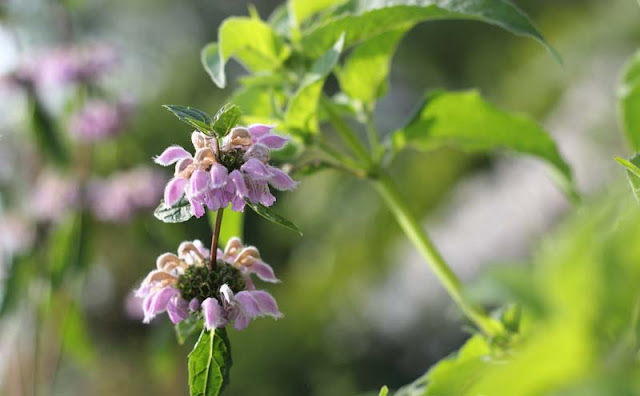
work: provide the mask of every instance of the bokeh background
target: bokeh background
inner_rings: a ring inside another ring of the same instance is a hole
[[[0,290],[23,287],[0,320],[0,394],[111,395],[177,395],[186,393],[186,357],[192,345],[178,346],[170,321],[161,318],[148,325],[142,324],[131,293],[162,252],[173,251],[182,240],[210,238],[208,221],[193,219],[181,225],[162,224],[151,215],[170,171],[153,165],[150,159],[171,144],[189,145],[190,130],[160,106],[164,104],[189,105],[215,112],[234,88],[218,89],[200,66],[199,48],[216,38],[220,21],[231,15],[247,15],[248,1],[232,0],[178,2],[162,0],[75,0],[61,1],[7,0],[0,2],[0,74],[4,76],[0,88]],[[375,117],[380,130],[389,133],[413,112],[413,106],[429,89],[478,87],[489,100],[505,109],[526,113],[548,128],[571,165],[587,203],[574,209],[553,185],[544,166],[533,159],[468,154],[448,149],[426,154],[404,152],[390,168],[414,211],[419,214],[445,257],[470,287],[471,295],[493,308],[507,299],[495,283],[515,268],[527,268],[543,244],[553,253],[554,234],[572,235],[581,223],[575,217],[601,207],[602,196],[623,195],[624,174],[611,157],[628,154],[616,116],[616,86],[623,63],[640,45],[640,7],[630,0],[517,0],[564,59],[562,66],[534,42],[477,22],[442,21],[419,24],[402,42],[394,57],[389,94],[380,102]],[[230,331],[234,363],[228,395],[355,395],[387,385],[396,389],[423,374],[430,365],[458,348],[469,335],[467,325],[368,183],[327,171],[304,178],[296,192],[278,195],[277,209],[304,230],[304,238],[247,213],[245,225],[245,241],[257,245],[283,282],[270,288],[286,316],[282,321],[258,320],[245,332]],[[61,60],[99,53],[104,63],[86,66],[97,75],[71,83],[55,73],[59,63],[45,61],[58,51]],[[38,139],[49,122],[68,149],[69,165],[57,166]],[[73,276],[59,274],[62,289],[49,279],[51,256],[86,258],[85,268]],[[97,110],[87,119],[106,123],[104,136],[90,137],[82,130],[82,111],[94,101],[109,105],[112,112]],[[23,83],[34,64],[50,68],[36,87]],[[252,3],[264,19],[280,2],[265,0]],[[78,181],[88,189],[89,202],[78,202]],[[79,251],[60,251],[60,238]],[[236,63],[228,71],[236,77],[244,72]],[[19,264],[28,270],[15,273]]]

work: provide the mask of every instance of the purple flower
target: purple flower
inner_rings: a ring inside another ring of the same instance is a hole
[[[269,186],[282,190],[292,190],[297,184],[288,174],[268,163],[270,151],[280,149],[285,145],[288,139],[272,133],[273,126],[259,124],[246,127],[236,127],[222,139],[219,152],[217,152],[214,139],[199,132],[193,132],[192,141],[196,151],[193,156],[181,146],[171,146],[155,159],[156,163],[166,166],[176,163],[174,177],[168,183],[165,189],[164,200],[167,205],[172,205],[184,195],[190,202],[193,214],[197,217],[204,215],[206,206],[213,211],[226,207],[230,204],[233,211],[243,211],[247,200],[255,204],[270,206],[275,202],[275,197],[271,194]]]
[[[131,113],[132,106],[130,101],[122,101],[115,103],[111,103],[104,101],[90,101],[78,112],[71,117],[69,125],[70,132],[72,136],[81,141],[88,142],[93,142],[105,139],[114,136],[122,131]]]
[[[127,222],[140,210],[154,207],[162,194],[163,184],[163,176],[154,170],[146,167],[139,167],[131,170],[114,174],[106,179],[94,180],[89,184],[88,195],[90,206],[95,216],[100,220],[118,222]]]
[[[176,324],[192,315],[204,319],[204,324],[207,329],[224,327],[232,321],[236,329],[241,330],[247,327],[251,319],[264,316],[280,318],[284,315],[279,311],[276,301],[269,293],[256,289],[249,275],[255,273],[259,278],[272,282],[278,281],[269,265],[262,261],[258,252],[254,247],[244,247],[238,238],[233,238],[228,244],[224,252],[218,250],[215,268],[210,270],[209,252],[200,241],[183,242],[178,249],[178,255],[166,253],[158,257],[155,270],[148,274],[135,294],[142,299],[142,307],[145,323],[149,322],[157,315],[166,311],[171,321]]]
[[[30,203],[30,210],[36,220],[47,221],[57,221],[66,216],[73,207],[79,205],[80,199],[80,194],[78,185],[76,181],[72,179],[59,174],[48,171],[41,174],[36,181],[35,186]]]

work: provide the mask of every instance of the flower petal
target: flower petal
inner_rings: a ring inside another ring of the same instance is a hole
[[[216,328],[220,328],[225,326],[228,321],[224,316],[224,312],[218,301],[214,298],[208,298],[203,301],[201,305],[204,318],[205,327],[209,330]]]
[[[205,210],[203,204],[200,202],[190,197],[189,201],[191,205],[192,212],[196,218],[200,218],[201,217],[205,214]]]
[[[267,180],[272,178],[272,174],[265,164],[261,162],[255,158],[251,158],[242,165],[240,169],[246,174],[256,180]]]
[[[187,185],[188,179],[177,177],[170,180],[167,184],[164,191],[164,200],[165,204],[171,206],[181,198]]]
[[[252,318],[260,315],[261,309],[258,303],[251,293],[247,291],[241,291],[235,295],[235,300],[238,302],[240,310],[249,317]]]
[[[279,310],[276,302],[274,298],[267,292],[259,290],[249,292],[257,303],[260,309],[260,315],[266,315],[271,316],[275,318],[281,318],[284,316]]]
[[[227,180],[228,172],[226,167],[218,163],[214,163],[210,171],[211,183],[212,188],[220,188],[224,186]]]
[[[248,267],[251,272],[256,274],[260,279],[267,282],[277,283],[281,281],[276,277],[274,272],[271,266],[267,264],[260,260],[256,260],[250,267]]]
[[[179,146],[171,146],[166,149],[158,156],[154,158],[154,162],[161,165],[166,166],[170,165],[176,162],[181,159],[186,158],[190,158],[192,155],[183,148]]]
[[[190,179],[190,189],[192,195],[198,195],[207,190],[210,180],[210,175],[206,171],[198,169],[193,172]]]
[[[242,173],[238,170],[234,170],[229,174],[229,178],[232,182],[236,190],[236,194],[242,197],[246,197],[248,194],[248,189],[245,183],[244,177]]]
[[[251,125],[247,128],[249,132],[254,139],[262,137],[269,134],[274,127],[273,125],[259,124],[255,124]]]
[[[177,324],[185,319],[189,316],[188,308],[189,304],[179,295],[174,298],[170,300],[167,306],[167,312],[169,317],[173,324]]]
[[[289,139],[275,134],[271,134],[260,138],[256,142],[264,145],[270,149],[274,150],[278,150],[283,148],[289,140]]]
[[[295,188],[298,184],[298,182],[294,181],[288,174],[281,170],[273,166],[269,166],[269,170],[271,174],[271,178],[269,179],[269,183],[275,188],[279,190],[291,190]]]

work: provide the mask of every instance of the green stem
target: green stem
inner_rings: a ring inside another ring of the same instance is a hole
[[[224,211],[224,208],[220,208],[217,212],[216,220],[215,225],[213,232],[211,245],[210,260],[210,268],[212,271],[215,270],[217,258],[217,249],[222,219]]]
[[[452,298],[467,316],[485,335],[491,337],[501,334],[501,328],[499,323],[489,318],[482,308],[474,304],[465,297],[462,291],[462,286],[460,281],[444,260],[425,231],[424,231],[415,217],[410,211],[390,177],[386,172],[381,172],[378,179],[374,180],[375,186],[394,215],[402,229],[426,260],[441,283]]]
[[[364,111],[365,125],[368,138],[372,154],[373,154],[374,161],[378,162],[382,155],[384,150],[381,144],[378,132],[373,121],[373,110],[366,109]]]
[[[372,161],[366,148],[351,129],[337,112],[334,107],[334,105],[331,100],[322,96],[320,102],[329,117],[329,119],[336,131],[358,158],[368,165],[371,165]]]

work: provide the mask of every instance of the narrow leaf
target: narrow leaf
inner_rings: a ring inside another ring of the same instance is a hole
[[[629,181],[633,193],[636,199],[640,202],[640,154],[636,153],[630,160],[627,160],[619,157],[615,157],[616,161],[620,164],[626,168],[628,181]]]
[[[258,214],[268,220],[272,222],[294,231],[298,233],[299,235],[303,235],[300,229],[292,222],[287,219],[276,213],[271,209],[260,204],[254,204],[247,200],[246,201],[247,205],[252,209]]]
[[[196,108],[173,105],[164,105],[164,107],[173,113],[181,121],[195,128],[204,133],[211,134],[212,128],[212,118],[205,112]]]
[[[387,386],[383,386],[380,390],[380,391],[378,396],[387,396],[389,391],[389,390]]]
[[[242,17],[232,17],[225,20],[220,26],[217,43],[211,43],[204,47],[201,53],[201,60],[204,67],[216,85],[221,88],[226,87],[226,78],[224,72],[225,63],[233,56],[250,71],[254,72],[261,71],[269,71],[278,68],[289,55],[290,50],[281,40],[268,24],[258,19]]]
[[[619,109],[622,126],[634,151],[640,151],[640,51],[638,51],[632,59],[628,63],[623,73],[622,79],[618,88]]]
[[[166,205],[162,200],[161,202],[154,212],[154,216],[158,219],[166,223],[177,223],[184,222],[190,219],[193,215],[190,204],[185,195],[183,195],[174,205],[170,206]]]
[[[49,113],[40,100],[35,92],[30,92],[28,98],[31,111],[31,128],[40,151],[53,162],[58,165],[66,165],[69,161],[69,157],[67,149],[64,145],[54,119]]]
[[[53,230],[48,241],[49,273],[52,285],[56,287],[60,286],[63,278],[69,271],[82,271],[87,267],[89,260],[88,254],[89,243],[88,239],[90,234],[89,225],[89,219],[87,214],[83,212],[75,212]]]
[[[289,102],[285,115],[285,120],[286,128],[293,133],[305,134],[308,133],[314,133],[318,132],[317,111],[319,99],[322,93],[322,89],[326,78],[331,72],[336,65],[343,48],[344,42],[344,36],[341,35],[331,48],[318,59],[313,65],[310,71],[305,77],[298,90]]]
[[[472,151],[488,151],[496,149],[507,149],[522,153],[536,156],[549,162],[558,173],[560,186],[571,199],[578,199],[569,166],[563,159],[551,137],[537,124],[527,117],[502,111],[482,99],[477,90],[463,92],[447,92],[439,91],[428,95],[415,116],[404,128],[395,132],[392,137],[396,151],[408,145],[423,150],[431,150],[444,146],[450,146]]]
[[[391,2],[371,0],[363,0],[355,12],[348,12],[322,23],[302,32],[302,48],[304,52],[312,56],[317,56],[327,50],[343,32],[346,34],[345,43],[346,48],[388,31],[401,27],[409,27],[423,21],[443,19],[464,19],[481,21],[501,27],[515,34],[532,38],[542,43],[559,61],[559,57],[523,12],[510,2],[503,0],[399,0]]]
[[[203,329],[198,340],[189,356],[188,369],[189,367],[189,378],[190,396],[217,396],[229,382],[229,374],[232,364],[230,346],[224,329],[218,329],[210,331]]]
[[[241,110],[235,105],[227,103],[216,113],[213,119],[212,124],[212,128],[215,133],[219,136],[223,136],[227,135],[232,128],[236,126],[241,115]]]

